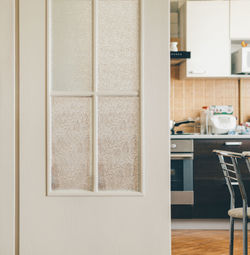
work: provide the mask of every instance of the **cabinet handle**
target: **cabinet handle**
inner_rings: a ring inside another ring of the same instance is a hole
[[[206,74],[206,71],[201,71],[196,70],[192,71],[189,71],[189,74],[195,74],[199,75]]]
[[[228,146],[241,146],[242,144],[242,142],[225,142],[225,145]]]
[[[234,186],[238,186],[239,185],[238,182],[231,182],[231,185]]]
[[[231,185],[234,186],[239,186],[238,182],[231,182]],[[227,186],[227,183],[224,183],[225,186]]]
[[[171,144],[171,148],[174,149],[178,146],[175,144]]]
[[[174,160],[182,160],[189,159],[193,159],[193,153],[171,153],[171,159]]]

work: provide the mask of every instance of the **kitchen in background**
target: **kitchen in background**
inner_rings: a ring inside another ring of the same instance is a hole
[[[237,118],[238,124],[250,121],[250,79],[242,78],[239,80],[234,78],[230,79],[196,78],[194,79],[179,79],[179,66],[171,66],[171,115],[171,119],[177,121],[183,120],[189,117],[190,118],[195,119],[200,116],[200,112],[203,106],[220,105],[232,105],[234,109],[234,114]],[[176,128],[176,131],[181,130],[188,133],[194,132],[194,125],[184,125]]]
[[[171,179],[172,255],[189,254],[228,254],[229,240],[229,223],[230,195],[218,159],[212,150],[221,150],[237,152],[250,151],[250,20],[249,15],[250,1],[242,0],[171,0],[171,54],[171,94],[170,101],[171,111],[170,115],[171,147]],[[239,163],[247,195],[250,199],[250,175],[245,163]],[[234,182],[234,189],[236,196],[236,207],[242,207],[238,183]],[[241,254],[239,245],[235,245],[236,254]],[[236,229],[241,229],[241,225],[236,225]]]
[[[241,42],[250,37],[248,30],[241,29],[241,34],[239,34],[237,24],[241,27],[250,23],[245,21],[244,16],[236,17],[242,10],[239,5],[241,4],[246,5],[243,1],[236,1],[239,3],[232,3],[229,1],[189,1],[187,6],[184,0],[171,0],[171,42],[177,42],[178,51],[186,50],[191,52],[191,59],[184,60],[176,64],[176,60],[172,60],[171,71],[171,119],[178,122],[189,118],[195,120],[200,117],[200,113],[203,106],[220,105],[232,105],[238,124],[250,121],[250,78],[245,74],[238,75],[232,73],[234,64],[233,60],[231,60],[231,54],[241,48]],[[176,131],[182,131],[186,133],[191,133],[198,132],[194,124],[189,125],[183,125],[175,128]],[[225,31],[229,31],[229,17],[232,17],[230,22],[237,22],[236,26],[231,25],[231,33]],[[213,22],[211,22],[209,10],[213,11]],[[236,33],[232,30],[235,26]],[[224,30],[222,34],[220,30]],[[208,5],[207,10],[205,5]],[[227,30],[225,26],[228,26]]]
[[[227,211],[230,206],[228,190],[216,156],[211,152],[216,149],[240,152],[250,150],[250,130],[248,126],[250,121],[250,49],[248,45],[250,38],[250,21],[248,11],[250,7],[250,1],[224,1],[220,0],[210,1],[199,1],[171,0],[171,126],[171,150],[172,218],[183,219],[201,219],[228,218]],[[248,187],[250,187],[250,176],[245,170],[243,175]],[[250,198],[250,188],[247,194]]]

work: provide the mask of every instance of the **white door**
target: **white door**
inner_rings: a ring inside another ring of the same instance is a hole
[[[169,141],[169,127],[168,123],[169,111],[169,53],[168,49],[169,29],[168,15],[169,3],[164,0],[49,0],[20,0],[20,255],[153,255],[170,254],[170,228]]]

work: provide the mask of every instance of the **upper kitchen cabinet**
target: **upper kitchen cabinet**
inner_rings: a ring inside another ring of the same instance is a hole
[[[234,1],[230,1],[230,36],[232,40],[245,40],[250,39],[250,20],[249,16],[250,8],[250,1],[248,0],[232,0]]]
[[[191,59],[186,61],[180,65],[180,78],[199,77],[227,77],[230,75],[231,67],[231,63],[230,56],[231,56],[229,28],[229,1],[188,1],[180,8],[180,35],[182,50],[191,51]]]

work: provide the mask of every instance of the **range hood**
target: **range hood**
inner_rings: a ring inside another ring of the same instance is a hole
[[[191,52],[189,51],[171,51],[170,54],[171,61],[171,65],[177,65],[186,60],[186,59],[190,59],[191,57]]]

